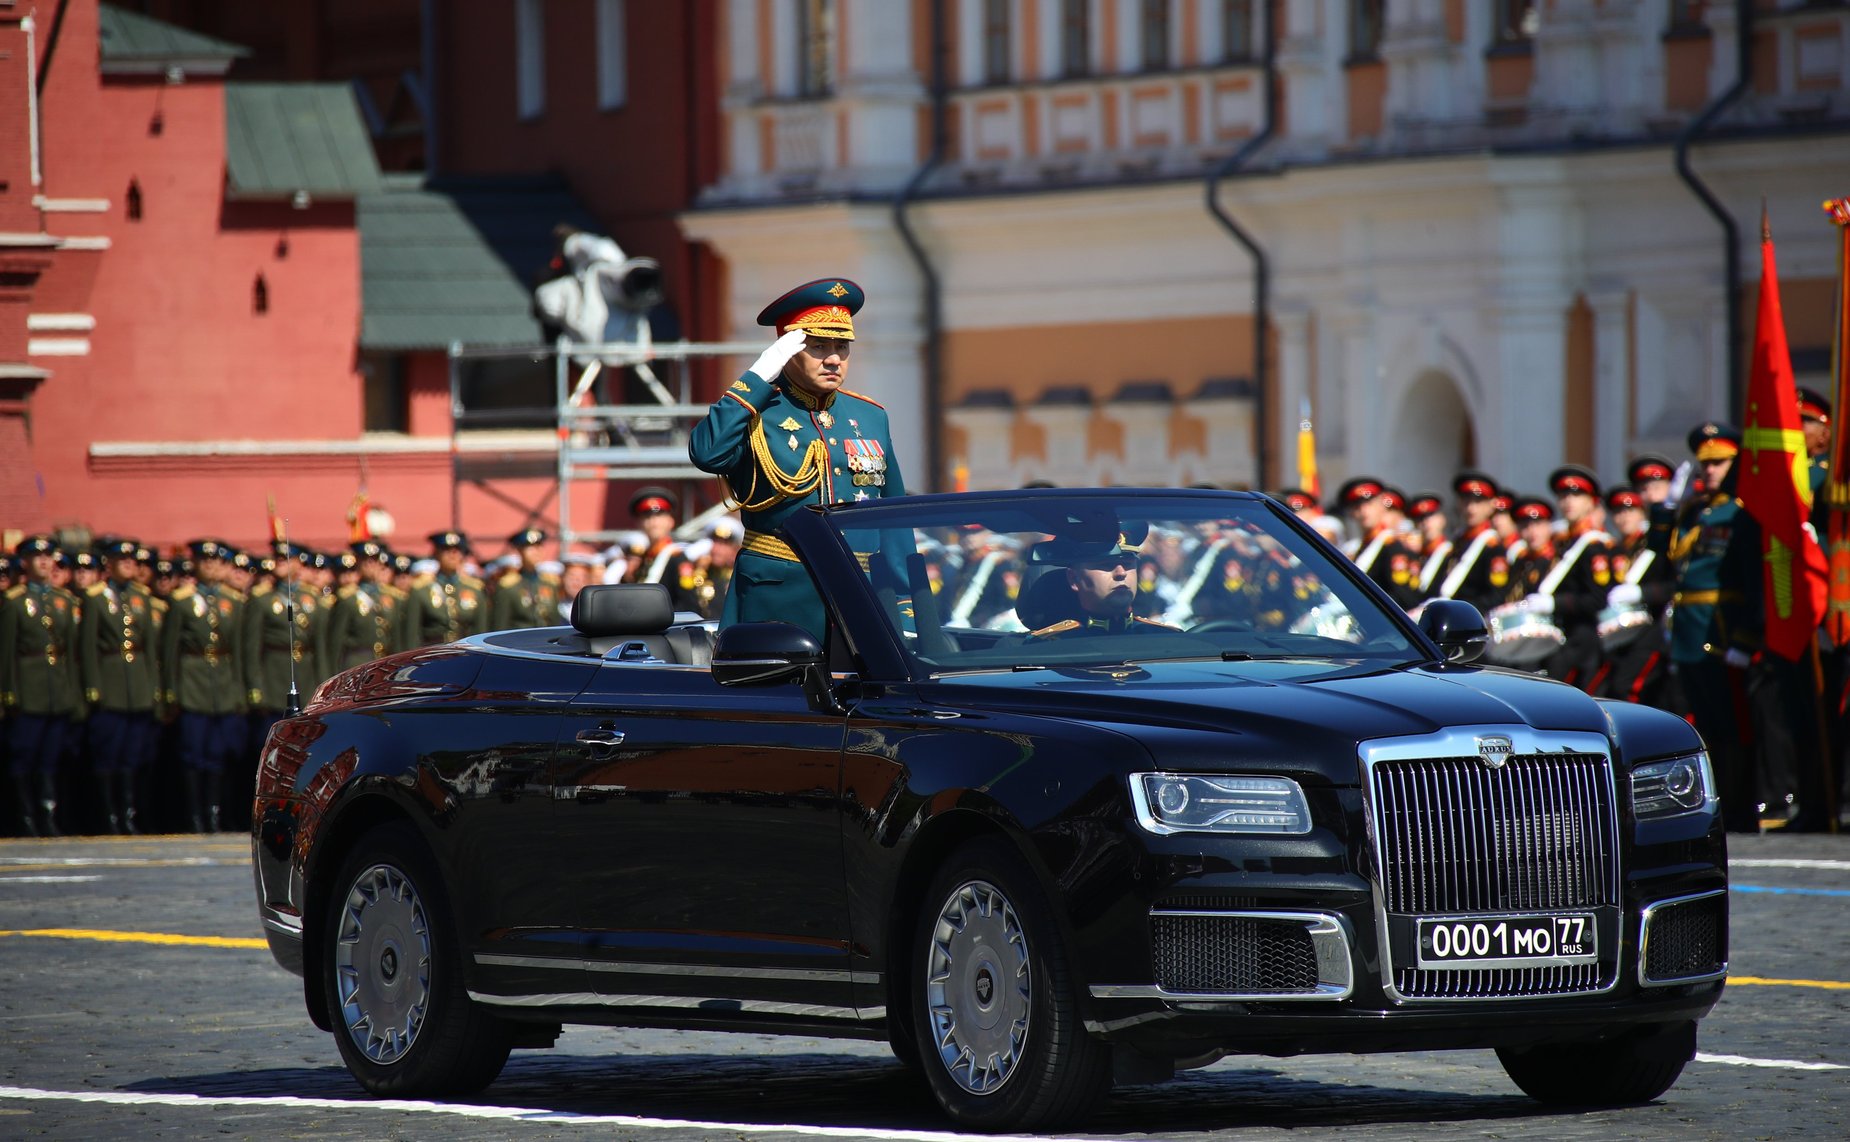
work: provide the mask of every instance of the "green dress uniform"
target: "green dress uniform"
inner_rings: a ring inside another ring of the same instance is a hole
[[[241,660],[249,705],[262,718],[273,719],[286,711],[292,681],[299,696],[311,695],[323,676],[319,670],[321,625],[316,620],[324,608],[319,590],[268,582],[254,589],[247,605],[241,635]]]
[[[378,584],[364,583],[339,587],[328,613],[324,666],[328,676],[386,655],[395,649],[395,602],[383,602],[387,597]]]
[[[407,647],[422,647],[452,642],[479,632],[487,611],[484,583],[480,580],[460,573],[452,575],[441,573],[416,580],[409,592],[403,629]]]
[[[79,674],[74,659],[82,610],[78,597],[46,582],[31,581],[10,587],[0,605],[0,712],[6,720],[11,772],[17,793],[21,828],[29,835],[57,835],[57,765],[71,729],[71,719],[80,712]]]
[[[748,369],[722,393],[692,432],[688,454],[696,467],[724,478],[740,507],[745,536],[722,608],[721,625],[772,620],[791,622],[824,639],[827,613],[812,580],[778,531],[788,517],[810,505],[902,496],[907,492],[883,405],[844,388],[817,398],[782,375],[770,382]],[[758,323],[839,340],[853,339],[852,318],[864,296],[858,286],[844,280],[825,279],[799,286],[760,313]],[[898,597],[910,594],[903,579],[890,585]],[[869,536],[869,549],[880,546]]]
[[[559,608],[562,586],[559,576],[537,571],[509,570],[496,581],[486,630],[523,629],[558,625]]]
[[[137,777],[151,754],[162,684],[156,656],[158,603],[149,589],[138,582],[112,579],[93,585],[87,593],[78,639],[80,672],[86,701],[91,707],[87,726],[88,752],[109,827],[113,833],[136,833],[139,804]]]
[[[159,655],[165,702],[178,712],[180,747],[190,820],[195,832],[217,831],[224,767],[247,744],[247,685],[239,665],[240,597],[236,591],[209,584],[187,584],[173,591],[163,628]]]

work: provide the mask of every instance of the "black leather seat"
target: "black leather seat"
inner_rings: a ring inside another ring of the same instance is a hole
[[[1040,630],[1064,620],[1078,617],[1080,610],[1077,599],[1062,568],[1054,567],[1043,572],[1017,601],[1015,610],[1017,618],[1029,632]]]
[[[664,662],[704,666],[710,664],[710,638],[704,626],[697,624],[676,624],[676,614],[667,588],[659,583],[587,585],[574,600],[571,625],[584,636],[591,652],[601,656],[632,643],[639,649],[629,652],[638,657],[651,656]]]

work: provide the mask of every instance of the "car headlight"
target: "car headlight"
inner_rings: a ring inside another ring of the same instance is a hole
[[[1293,780],[1274,777],[1164,773],[1131,774],[1131,791],[1140,826],[1153,833],[1201,832],[1277,834],[1302,834],[1310,832],[1311,824],[1307,801],[1300,786]]]
[[[1638,821],[1661,820],[1698,812],[1715,812],[1718,800],[1713,773],[1708,754],[1704,752],[1640,766],[1632,770],[1631,781],[1634,812]]]

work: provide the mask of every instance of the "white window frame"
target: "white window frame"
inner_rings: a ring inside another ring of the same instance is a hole
[[[598,104],[600,110],[622,109],[627,99],[627,69],[626,0],[597,0],[596,14],[597,70]]]
[[[523,120],[536,119],[545,112],[545,66],[543,0],[515,0],[516,97],[518,117]]]

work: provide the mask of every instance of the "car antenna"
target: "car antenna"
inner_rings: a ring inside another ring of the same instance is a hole
[[[296,673],[297,649],[297,621],[296,575],[300,572],[296,571],[285,578],[286,592],[286,612],[289,635],[289,685],[286,702],[286,712],[291,718],[302,713]],[[286,539],[287,521],[286,516],[282,522],[282,554],[287,558],[294,558]]]

